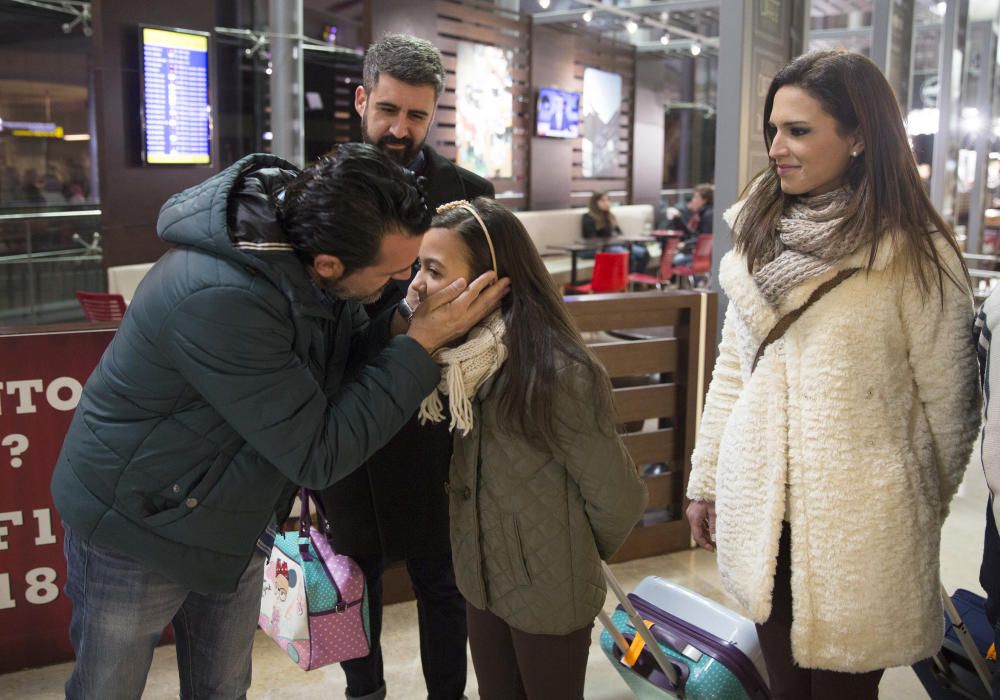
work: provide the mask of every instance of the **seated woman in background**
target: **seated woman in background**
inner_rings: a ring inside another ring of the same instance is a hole
[[[482,699],[545,698],[549,700],[582,699],[591,628],[606,595],[599,562],[614,555],[646,508],[647,491],[616,430],[608,375],[584,344],[523,225],[511,211],[483,197],[443,205],[421,243],[418,272],[406,297],[411,307],[459,278],[474,279],[479,271],[492,270],[511,280],[511,289],[498,309],[455,346],[436,352],[435,359],[442,367],[442,382],[420,407],[421,420],[444,421],[449,412],[455,450],[448,485],[451,535],[456,582],[467,601],[468,634]],[[439,392],[449,397],[446,410]]]
[[[610,200],[606,192],[593,192],[588,203],[588,212],[584,213],[582,219],[582,237],[589,240],[602,239],[609,241],[602,249],[609,252],[629,252],[625,242],[616,243],[612,242],[615,237],[623,235],[615,217],[610,210]],[[630,272],[645,272],[650,258],[648,250],[642,244],[634,243],[631,246],[631,257]]]
[[[695,245],[699,236],[703,234],[711,234],[713,226],[713,212],[714,186],[709,183],[703,183],[695,186],[693,194],[687,205],[688,216],[686,222],[680,211],[674,207],[668,207],[666,229],[684,231],[684,237],[674,258],[674,265],[688,265],[692,262]]]

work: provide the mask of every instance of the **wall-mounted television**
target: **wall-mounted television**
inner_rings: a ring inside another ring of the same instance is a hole
[[[190,165],[211,163],[212,124],[209,85],[209,34],[187,30],[140,26],[142,154],[143,162],[153,165],[165,164]]]
[[[564,91],[559,89],[548,87],[539,88],[536,106],[536,135],[546,137],[569,138],[579,138],[579,121],[580,93]]]

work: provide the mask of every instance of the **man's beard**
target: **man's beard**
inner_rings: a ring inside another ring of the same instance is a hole
[[[343,292],[333,291],[332,293],[340,299],[344,301],[357,302],[363,305],[373,304],[379,301],[382,297],[386,287],[382,287],[379,291],[371,295],[365,296],[354,295]]]
[[[413,139],[408,137],[401,139],[394,137],[388,132],[380,139],[376,141],[369,136],[367,116],[362,114],[361,123],[363,140],[366,144],[375,145],[397,164],[408,167],[415,161],[424,141],[415,145]],[[390,145],[402,145],[406,148],[399,150],[386,148]]]
[[[369,295],[360,295],[347,292],[343,290],[337,282],[331,282],[317,276],[314,281],[317,287],[327,294],[343,301],[351,301],[358,302],[364,305],[372,304],[380,300],[385,291],[389,285],[389,281],[374,293]]]

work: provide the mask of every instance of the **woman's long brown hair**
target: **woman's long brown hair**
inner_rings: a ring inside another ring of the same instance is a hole
[[[601,191],[594,191],[590,197],[588,203],[588,211],[594,219],[597,229],[601,230],[606,229],[613,229],[617,224],[616,217],[609,211],[602,211],[596,203],[608,193]]]
[[[578,398],[589,403],[595,411],[598,423],[614,432],[614,417],[610,382],[605,371],[586,346],[543,262],[523,225],[511,211],[491,199],[480,197],[471,202],[487,227],[495,249],[499,277],[508,277],[511,281],[510,293],[500,303],[506,330],[507,359],[502,369],[503,381],[499,383],[499,420],[503,429],[523,435],[532,444],[542,448],[561,445],[556,420],[571,428],[573,424],[569,417],[555,415],[553,401],[555,392],[566,388],[558,382],[558,371],[570,362],[583,366],[592,376],[592,394]],[[430,225],[457,231],[470,251],[470,267],[476,276],[492,269],[489,247],[480,225],[468,210],[459,206],[436,216]]]
[[[942,295],[945,275],[961,288],[961,283],[950,274],[935,246],[932,233],[942,234],[965,267],[962,253],[953,234],[931,204],[918,173],[895,96],[883,74],[871,60],[857,53],[838,50],[813,52],[801,56],[778,72],[772,81],[765,101],[763,121],[764,140],[769,151],[775,134],[770,122],[775,95],[782,86],[797,86],[811,96],[836,120],[841,134],[857,133],[865,149],[852,160],[845,178],[852,191],[840,225],[841,232],[861,231],[863,244],[869,246],[868,270],[874,265],[880,245],[895,245],[925,297],[932,290],[932,271],[936,271],[937,286]],[[779,220],[796,196],[783,194],[773,163],[756,177],[741,195],[747,199],[735,222],[735,250],[745,256],[750,273],[768,261]],[[965,287],[971,287],[966,269]]]

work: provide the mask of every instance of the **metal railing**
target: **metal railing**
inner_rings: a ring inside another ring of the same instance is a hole
[[[0,325],[35,324],[83,319],[75,294],[75,290],[105,291],[107,282],[102,263],[103,257],[100,245],[100,209],[18,214],[0,214]]]

